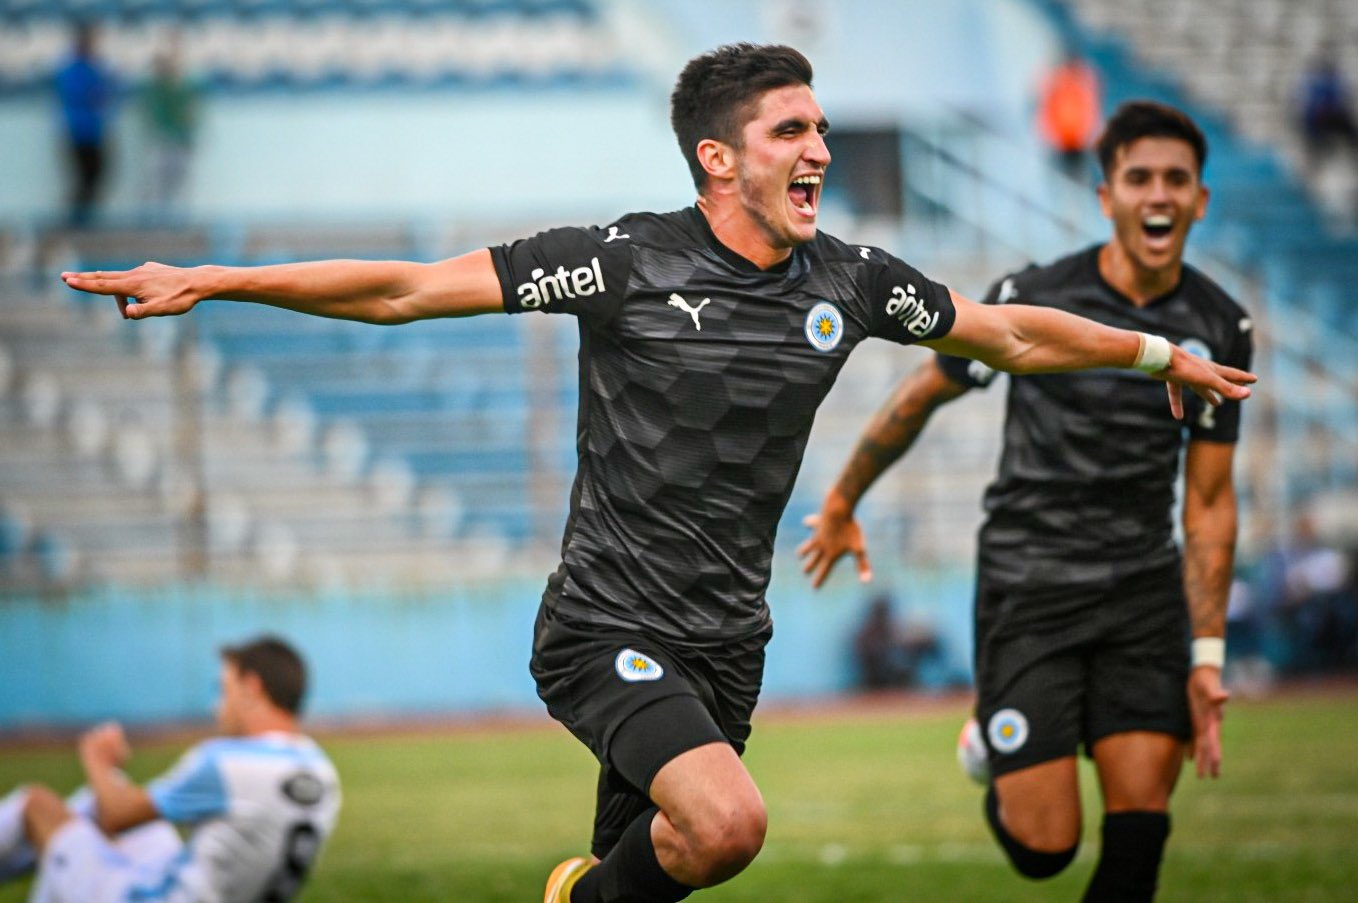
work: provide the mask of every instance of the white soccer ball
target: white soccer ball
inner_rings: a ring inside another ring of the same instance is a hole
[[[963,726],[957,738],[956,753],[959,764],[966,775],[977,784],[984,785],[988,783],[990,775],[989,771],[988,752],[978,723],[975,718],[970,718]]]

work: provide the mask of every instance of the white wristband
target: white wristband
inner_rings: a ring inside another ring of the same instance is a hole
[[[1225,659],[1225,639],[1216,637],[1200,637],[1193,640],[1191,646],[1191,666],[1195,668],[1201,666],[1211,666],[1219,669],[1223,668]]]
[[[1172,348],[1169,342],[1163,337],[1142,332],[1138,334],[1141,340],[1140,348],[1132,367],[1148,374],[1159,372],[1169,366],[1172,356]]]

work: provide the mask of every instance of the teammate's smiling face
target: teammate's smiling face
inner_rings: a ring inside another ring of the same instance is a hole
[[[759,98],[756,115],[742,129],[742,146],[736,150],[735,182],[742,208],[773,248],[786,249],[810,241],[816,234],[816,219],[824,174],[830,162],[830,155],[824,139],[828,123],[810,88],[803,84],[770,90]]]
[[[1143,137],[1119,149],[1106,181],[1098,189],[1102,211],[1113,223],[1115,240],[1135,267],[1153,273],[1176,271],[1181,264],[1184,247],[1191,225],[1205,215],[1208,193],[1200,180],[1199,166],[1191,144],[1182,139],[1165,137]]]

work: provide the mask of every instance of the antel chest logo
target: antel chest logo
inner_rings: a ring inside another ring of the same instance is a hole
[[[822,353],[832,351],[840,342],[843,336],[844,326],[842,313],[829,301],[822,301],[813,306],[806,318],[804,329],[806,337],[811,346]]]

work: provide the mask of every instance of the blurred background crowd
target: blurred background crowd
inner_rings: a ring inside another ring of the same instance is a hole
[[[1248,403],[1238,461],[1243,523],[1230,630],[1233,683],[1262,688],[1279,676],[1358,670],[1358,144],[1352,80],[1358,69],[1358,7],[1348,0],[976,0],[904,4],[878,0],[0,0],[0,682],[0,731],[112,713],[135,721],[195,713],[210,690],[194,669],[205,639],[272,627],[300,637],[322,674],[316,709],[331,716],[480,710],[533,703],[525,664],[533,609],[557,552],[574,461],[575,329],[557,318],[489,318],[388,329],[304,318],[254,306],[208,303],[184,320],[124,324],[115,309],[63,290],[58,272],[162,262],[255,264],[334,256],[434,260],[559,224],[607,223],[625,210],[681,208],[693,195],[667,123],[667,93],[683,60],[726,40],[791,42],[815,63],[817,93],[833,124],[822,228],[853,241],[881,245],[973,297],[1004,273],[1106,237],[1092,189],[1100,176],[1088,150],[1107,112],[1126,98],[1152,97],[1187,108],[1208,132],[1211,209],[1190,240],[1190,258],[1252,310],[1262,391]],[[842,573],[817,598],[796,571],[793,547],[862,424],[922,352],[872,345],[857,353],[822,412],[780,537],[767,691],[774,698],[866,687],[964,685],[969,680],[971,567],[982,494],[999,448],[1003,390],[981,393],[938,418],[909,460],[888,473],[861,510],[879,573],[867,590]],[[109,647],[144,663],[136,679],[101,657]],[[148,680],[176,687],[161,700],[142,692]]]

